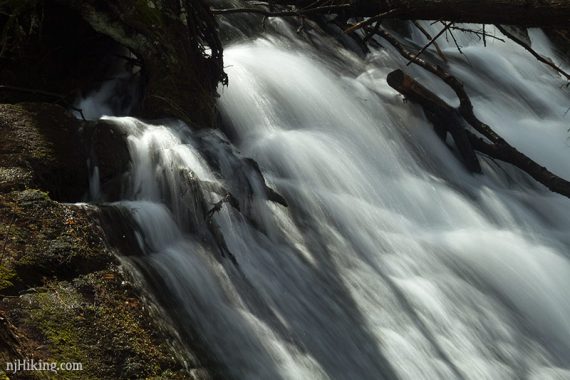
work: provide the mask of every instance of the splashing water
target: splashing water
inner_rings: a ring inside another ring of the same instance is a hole
[[[219,102],[229,138],[217,131],[191,131],[181,124],[149,125],[132,118],[110,118],[128,132],[133,166],[123,200],[114,205],[130,213],[137,226],[137,238],[146,255],[131,258],[145,273],[189,334],[196,334],[228,376],[243,379],[467,379],[570,379],[570,313],[569,200],[542,188],[516,169],[481,157],[484,175],[467,174],[451,151],[437,139],[419,108],[406,102],[385,83],[386,74],[401,66],[453,104],[452,93],[431,76],[408,66],[390,49],[371,52],[364,60],[340,48],[336,53],[319,51],[297,38],[266,37],[228,47],[224,53],[230,81]],[[496,43],[487,47],[464,36],[464,57],[451,45],[442,47],[451,62],[451,70],[466,83],[478,115],[518,148],[561,175],[570,178],[566,141],[568,98],[557,77],[514,45]],[[240,201],[239,211],[226,204],[212,218],[239,266],[233,265],[215,240],[216,233],[206,227],[204,205],[220,201],[220,194],[210,190],[214,185],[230,192]],[[258,161],[268,185],[286,197],[289,207],[268,201],[259,174],[244,164],[248,156]],[[540,31],[531,32],[537,48],[554,55]],[[414,37],[421,47],[421,36]]]

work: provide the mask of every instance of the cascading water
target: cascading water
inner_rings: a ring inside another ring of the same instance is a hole
[[[193,131],[181,124],[149,125],[132,118],[109,118],[129,134],[128,142],[133,164],[122,201],[112,204],[135,220],[137,240],[145,255],[131,259],[172,307],[182,329],[197,335],[227,376],[242,379],[517,379],[570,379],[570,313],[569,200],[542,188],[518,170],[482,157],[483,175],[469,175],[449,149],[437,139],[418,107],[404,102],[385,82],[386,74],[400,66],[453,104],[452,93],[434,78],[396,58],[397,54],[389,49],[374,50],[364,60],[340,47],[336,52],[315,50],[326,36],[313,36],[313,44],[305,43],[281,21],[272,22],[281,33],[227,47],[225,58],[230,84],[219,99],[227,137],[218,131]],[[464,35],[462,56],[452,44],[443,47],[454,73],[466,83],[479,116],[520,149],[561,176],[569,178],[567,135],[569,98],[558,77],[513,44],[494,43],[487,47]],[[286,198],[289,207],[268,200],[265,183],[247,156],[257,160],[268,185]],[[226,203],[210,216],[206,207],[220,200],[226,190],[238,200],[239,208]],[[531,32],[534,45],[552,57],[546,38],[538,31]],[[425,42],[420,35],[413,37],[419,47]]]

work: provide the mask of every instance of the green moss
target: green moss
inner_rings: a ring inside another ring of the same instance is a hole
[[[165,342],[165,338],[155,325],[131,287],[123,284],[122,276],[115,272],[99,272],[76,278],[73,282],[51,282],[46,284],[42,293],[29,294],[27,301],[31,306],[25,317],[25,325],[32,329],[46,349],[43,355],[45,360],[60,362],[80,362],[83,366],[83,371],[57,373],[58,379],[127,379],[131,378],[178,379],[188,378],[182,363],[175,358],[171,348]]]
[[[89,346],[85,344],[84,332],[79,323],[81,318],[80,305],[80,299],[74,291],[64,288],[51,285],[47,287],[51,292],[42,293],[34,295],[35,308],[31,310],[28,323],[39,331],[45,338],[49,346],[48,356],[45,360],[54,361],[59,363],[68,362],[79,362],[85,367],[95,361]],[[64,379],[96,379],[89,372],[86,368],[84,371],[75,371],[61,372],[56,375],[47,375],[51,378]]]
[[[0,292],[4,290],[5,289],[12,287],[13,285],[12,281],[16,278],[16,274],[13,270],[9,269],[3,265],[0,265]]]
[[[137,0],[135,5],[138,15],[141,15],[138,19],[149,25],[155,25],[159,26],[162,25],[162,14],[159,8],[156,7],[152,1],[148,0]]]

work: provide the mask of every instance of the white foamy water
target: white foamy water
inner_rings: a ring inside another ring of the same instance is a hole
[[[481,157],[484,175],[469,175],[445,144],[438,140],[418,107],[406,102],[384,82],[387,73],[406,64],[391,49],[374,51],[364,61],[341,49],[334,58],[297,40],[263,38],[227,47],[224,58],[231,84],[224,89],[219,103],[230,141],[221,132],[194,132],[181,125],[152,126],[127,117],[113,119],[130,133],[129,142],[133,166],[123,201],[115,204],[130,211],[139,228],[136,235],[148,255],[133,259],[148,275],[160,297],[169,299],[182,326],[198,337],[227,375],[241,379],[565,379],[570,378],[570,313],[569,200],[542,188],[516,169]],[[494,43],[488,47],[465,37],[462,57],[452,45],[442,47],[452,62],[452,71],[464,80],[481,119],[530,156],[570,179],[565,111],[570,101],[562,80],[514,45]],[[209,205],[221,198],[206,183],[223,187],[239,199],[241,213],[226,204],[213,217],[239,267],[222,254],[204,220],[201,198]],[[255,171],[243,163],[246,156],[257,160],[268,184],[287,199],[288,208],[265,199],[265,192]],[[416,68],[405,68],[452,103],[454,98],[436,80]],[[532,34],[540,49],[553,54],[540,31]]]

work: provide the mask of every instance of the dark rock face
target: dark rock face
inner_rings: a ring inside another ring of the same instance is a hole
[[[570,60],[570,28],[565,29],[544,29],[548,37],[549,37],[560,54]]]
[[[111,39],[96,32],[74,11],[56,1],[45,2],[33,0],[1,2],[0,27],[6,25],[11,14],[19,16],[16,20],[16,27],[8,31],[11,37],[4,53],[0,58],[0,84],[22,89],[0,89],[0,103],[17,103],[26,101],[43,102],[57,102],[68,104],[78,97],[98,88],[102,82],[116,74],[117,70],[122,71],[128,62],[117,57],[125,54],[125,49]],[[16,7],[19,11],[13,12]]]
[[[52,198],[65,201],[80,200],[88,185],[86,162],[82,153],[78,138],[80,124],[60,106],[49,104],[22,104],[14,105],[2,104],[0,108],[0,163],[3,175],[9,181],[3,182],[4,190],[18,190],[32,186],[48,192]],[[9,178],[11,173],[20,178]]]
[[[87,159],[90,153],[81,148],[87,143],[103,161],[98,163],[103,182],[119,178],[128,166],[128,153],[123,139],[109,122],[86,123],[76,120],[60,106],[45,104],[0,105],[0,364],[26,358],[48,362],[81,362],[83,371],[59,371],[57,379],[131,379],[138,378],[171,379],[205,378],[193,355],[183,347],[158,308],[136,285],[137,281],[124,271],[120,261],[108,244],[99,222],[99,210],[93,206],[58,203],[80,200],[86,192],[88,185]],[[0,379],[44,379],[54,375],[40,371],[5,374],[1,366]]]
[[[90,147],[86,155],[93,166],[98,166],[100,185],[107,201],[112,201],[119,200],[121,193],[123,180],[123,176],[128,171],[130,163],[130,157],[124,133],[117,128],[115,124],[104,120],[100,120],[96,122],[85,122],[82,133],[85,146]]]
[[[130,157],[123,135],[112,123],[104,121],[90,122],[79,121],[61,106],[43,103],[26,103],[22,104],[0,104],[0,185],[0,190],[6,191],[17,190],[33,187],[48,192],[52,199],[67,202],[75,202],[83,199],[88,188],[89,171],[88,161],[98,156],[98,165],[102,186],[112,194],[120,192],[120,180],[122,175],[128,168]]]

